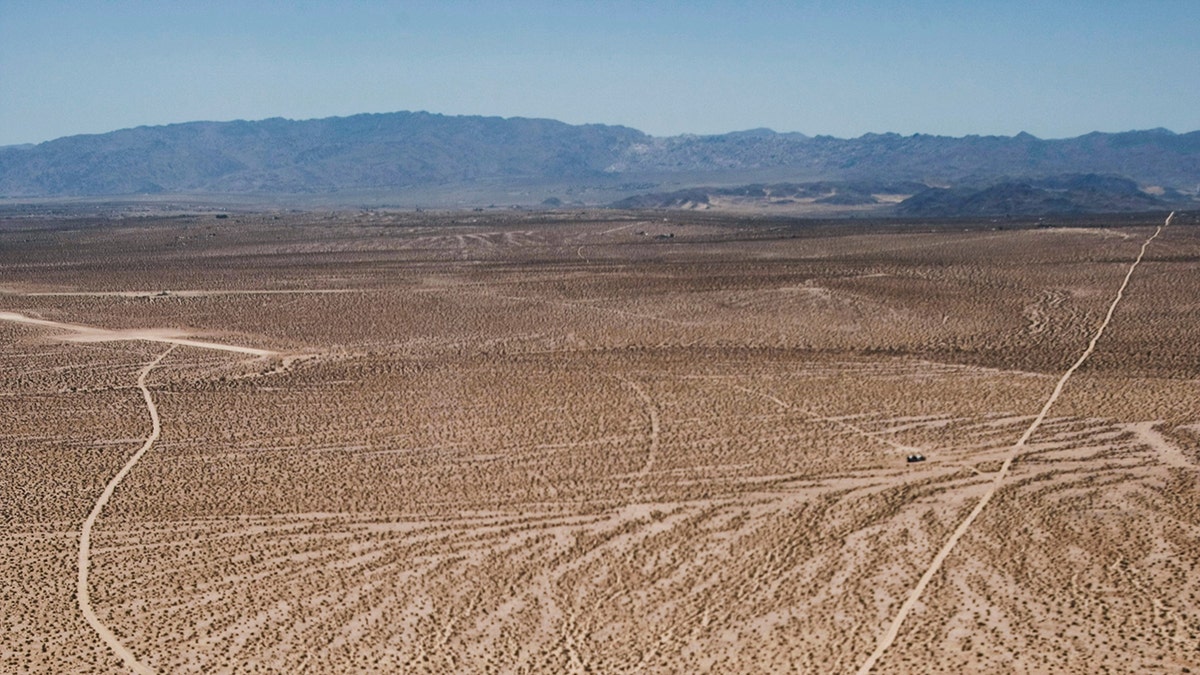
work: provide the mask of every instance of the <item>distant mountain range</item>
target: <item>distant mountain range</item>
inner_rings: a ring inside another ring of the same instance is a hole
[[[648,138],[640,132],[620,127],[597,125],[574,126],[550,120],[459,117],[404,112],[302,121],[275,118],[252,122],[197,122],[128,129],[103,134],[66,137],[23,149],[0,151],[0,196],[60,196],[206,192],[229,193],[306,193],[356,189],[401,189],[416,185],[469,182],[484,180],[538,180],[548,176],[583,176],[603,173],[625,149]]]
[[[751,184],[766,179],[778,182],[841,181],[845,187],[836,199],[862,203],[870,196],[870,183],[942,186],[950,192],[929,194],[922,208],[946,208],[967,189],[988,189],[1008,175],[1035,182],[1064,174],[1117,176],[1161,194],[1193,194],[1200,185],[1200,132],[1178,134],[1162,129],[1116,133],[1094,133],[1070,139],[1042,140],[1029,135],[948,137],[922,135],[870,134],[850,139],[756,130],[708,136],[653,137],[624,126],[570,125],[554,120],[442,115],[419,112],[399,112],[301,121],[275,118],[261,121],[194,122],[67,137],[39,144],[0,148],[0,196],[12,198],[156,194],[324,194],[368,190],[399,194],[423,187],[564,185],[622,187],[625,195],[660,187]],[[1029,183],[1030,188],[1061,196],[1067,189]],[[536,204],[549,195],[532,191],[527,199]]]

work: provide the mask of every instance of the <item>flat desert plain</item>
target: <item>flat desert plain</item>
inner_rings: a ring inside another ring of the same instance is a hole
[[[1035,222],[808,221],[616,212],[430,214],[365,211],[104,218],[4,215],[0,226],[0,671],[52,673],[996,673],[1200,672],[1200,214],[1152,215]]]

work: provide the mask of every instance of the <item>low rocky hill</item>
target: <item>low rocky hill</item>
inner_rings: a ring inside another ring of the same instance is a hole
[[[896,206],[898,215],[935,217],[984,216],[1014,216],[1079,213],[1108,213],[1165,209],[1188,205],[1187,198],[1175,191],[1155,195],[1141,190],[1135,181],[1119,177],[1089,174],[1056,176],[1039,179],[1020,179],[1004,180],[983,187],[969,186],[950,188],[931,188],[914,195]]]

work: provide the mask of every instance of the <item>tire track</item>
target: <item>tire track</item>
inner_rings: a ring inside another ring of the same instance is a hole
[[[658,409],[653,400],[640,384],[628,378],[616,376],[635,392],[645,407],[646,413],[650,423],[649,446],[645,463],[636,475],[636,486],[632,500],[636,500],[640,494],[645,481],[653,469],[659,452],[660,434],[660,425]]]
[[[96,615],[90,602],[89,582],[91,535],[97,519],[120,483],[160,436],[161,424],[156,405],[146,385],[148,374],[177,347],[173,345],[141,369],[137,382],[151,419],[152,431],[142,446],[108,483],[82,525],[78,555],[78,570],[76,596],[79,608],[85,619],[110,649],[121,658],[129,669],[139,675],[152,675],[154,670],[140,661]]]
[[[967,517],[962,521],[936,556],[900,608],[886,632],[881,636],[876,648],[857,671],[858,675],[867,675],[895,640],[905,620],[916,604],[925,589],[941,568],[946,559],[1001,486],[1015,460],[1020,456],[1028,441],[1040,426],[1051,408],[1061,394],[1067,382],[1080,366],[1089,358],[1110,322],[1134,272],[1142,260],[1149,245],[1171,222],[1175,214],[1171,212],[1164,223],[1143,243],[1138,255],[1129,268],[1104,319],[1081,356],[1061,377],[1036,418],[1012,447],[988,489]]]
[[[759,396],[768,400],[784,410],[800,413],[808,417],[810,421],[832,423],[853,433],[876,441],[903,452],[925,452],[920,448],[900,443],[880,433],[868,431],[860,426],[846,421],[845,418],[821,416],[803,408],[791,404],[769,393],[735,385],[736,390]]]

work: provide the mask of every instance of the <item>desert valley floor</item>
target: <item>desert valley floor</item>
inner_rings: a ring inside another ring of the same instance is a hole
[[[1200,672],[1200,214],[1155,215],[1034,222],[799,221],[656,213],[393,213],[365,211],[110,218],[0,216],[0,671],[51,673],[785,673]]]

